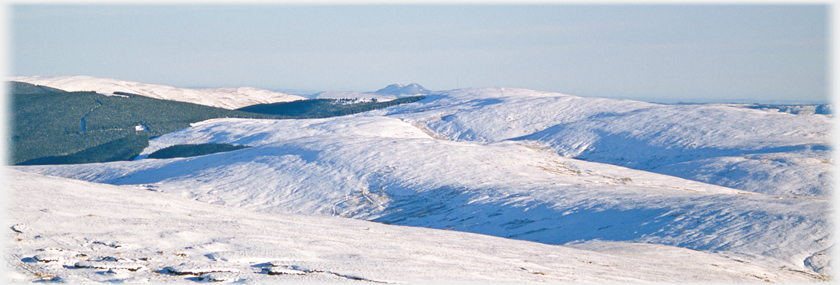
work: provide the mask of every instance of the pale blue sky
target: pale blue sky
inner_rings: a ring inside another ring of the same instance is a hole
[[[516,87],[595,97],[612,97],[666,101],[768,101],[773,100],[828,101],[829,5],[552,5],[250,5],[15,5],[10,7],[10,75],[86,75],[184,87],[228,87],[249,86],[268,89],[298,89],[344,91],[373,91],[392,83],[418,83],[431,90],[444,90],[468,87]]]

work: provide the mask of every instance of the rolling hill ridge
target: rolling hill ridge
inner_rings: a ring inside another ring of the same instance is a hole
[[[505,88],[478,88],[433,92],[400,104],[344,116],[298,119],[213,118],[149,139],[148,146],[130,161],[67,165],[12,166],[15,171],[76,179],[138,189],[207,204],[263,214],[350,218],[394,226],[407,226],[472,233],[541,244],[591,250],[598,248],[635,248],[640,243],[663,248],[675,247],[757,265],[774,273],[754,280],[784,280],[782,272],[799,274],[812,282],[831,279],[834,223],[832,217],[832,115],[729,104],[666,105],[626,100],[580,97],[550,92]],[[189,157],[157,159],[149,155],[172,146],[206,144],[248,146],[237,150]]]

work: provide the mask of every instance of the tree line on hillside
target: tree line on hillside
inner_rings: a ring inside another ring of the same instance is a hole
[[[290,116],[297,118],[322,118],[347,115],[364,112],[417,101],[424,99],[426,96],[411,96],[383,102],[376,101],[348,104],[348,99],[316,99],[277,103],[265,104],[258,104],[237,109],[235,110],[255,113],[275,115]]]
[[[338,100],[326,99],[307,100],[270,104],[262,104],[231,110],[189,103],[156,99],[124,92],[115,92],[116,96],[109,96],[92,92],[68,92],[58,89],[19,82],[10,82],[12,131],[10,145],[10,163],[15,165],[91,163],[133,159],[147,146],[149,139],[187,127],[192,123],[217,118],[291,119],[300,118],[320,118],[345,115],[372,110],[423,99],[418,97],[405,98],[387,102],[372,102],[352,104],[341,104]]]

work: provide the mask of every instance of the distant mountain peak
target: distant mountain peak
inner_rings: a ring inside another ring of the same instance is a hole
[[[398,84],[392,84],[385,87],[374,92],[375,93],[397,95],[410,95],[425,94],[429,94],[431,91],[427,89],[416,83],[412,83],[408,85]]]

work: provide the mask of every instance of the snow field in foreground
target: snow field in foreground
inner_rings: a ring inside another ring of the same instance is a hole
[[[820,276],[787,267],[781,268],[758,259],[753,260],[659,245],[612,242],[600,242],[578,245],[579,249],[460,232],[388,225],[344,218],[262,213],[193,201],[174,195],[143,190],[130,186],[114,186],[25,173],[11,170],[10,218],[7,222],[7,261],[13,270],[6,281],[23,282],[46,280],[73,282],[152,283],[193,281],[316,282],[375,282],[392,283],[442,281],[451,282],[543,282],[547,281],[612,282],[660,281],[665,282],[707,281],[722,282],[803,282],[819,280]]]

